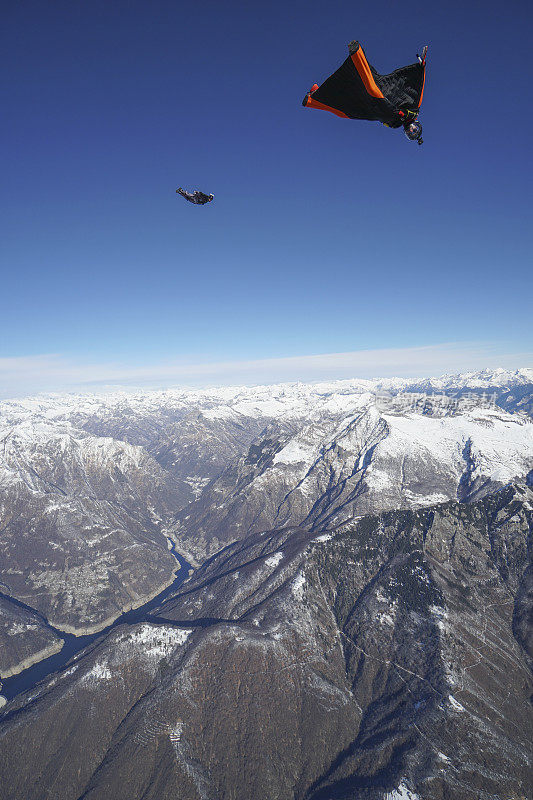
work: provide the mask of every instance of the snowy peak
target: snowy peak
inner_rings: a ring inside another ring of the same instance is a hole
[[[337,525],[359,514],[385,509],[421,507],[454,499],[469,500],[481,496],[514,479],[523,479],[532,468],[533,440],[533,422],[524,415],[507,413],[494,406],[477,405],[470,400],[442,413],[441,409],[431,415],[408,406],[403,412],[392,406],[393,413],[382,413],[371,394],[359,395],[357,413],[346,417],[324,417],[318,422],[307,421],[277,430],[273,425],[252,443],[248,453],[209,484],[194,502],[178,513],[172,533],[198,560],[210,555],[225,543],[253,532],[288,526],[303,525],[312,528]]]
[[[402,379],[334,381],[318,383],[92,395],[38,397],[0,403],[0,547],[2,592],[62,625],[79,628],[88,622],[95,626],[169,583],[176,568],[165,537],[170,536],[184,555],[197,563],[250,533],[302,525],[309,531],[342,524],[364,513],[397,508],[417,508],[454,499],[471,501],[516,478],[524,478],[532,468],[531,370],[474,373],[415,382]]]
[[[533,383],[533,368],[524,368],[513,371],[498,368],[494,370],[486,369],[475,372],[441,376],[440,378],[431,378],[413,385],[420,385],[424,384],[434,389],[480,389],[493,390],[497,388],[507,390]]]
[[[247,417],[279,418],[307,415],[314,412],[337,414],[353,411],[358,395],[385,392],[453,391],[486,390],[508,391],[533,384],[533,368],[523,368],[513,371],[498,369],[420,379],[389,378],[385,379],[353,379],[312,383],[289,383],[250,387],[242,386],[195,390],[177,389],[161,391],[117,392],[107,394],[67,395],[50,395],[0,402],[0,417],[13,423],[29,417],[44,420],[99,417],[103,424],[106,419],[132,414],[138,415],[179,416],[194,408],[202,412],[210,419],[240,415]]]

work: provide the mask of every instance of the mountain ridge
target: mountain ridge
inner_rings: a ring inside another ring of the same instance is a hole
[[[517,483],[469,504],[452,501],[424,509],[381,512],[319,532],[291,528],[254,534],[233,543],[207,561],[174,596],[163,603],[150,622],[113,631],[30,694],[13,700],[0,727],[0,775],[15,767],[10,800],[32,800],[51,787],[57,800],[116,798],[120,800],[199,800],[260,796],[268,800],[324,800],[331,798],[438,800],[442,798],[507,800],[527,797],[532,752],[530,739],[533,648],[527,636],[531,599],[527,591],[533,529],[533,490]],[[36,754],[31,764],[23,755],[29,751]]]
[[[332,381],[318,383],[90,396],[55,396],[0,402],[0,591],[46,617],[58,629],[82,633],[104,627],[125,609],[142,603],[172,582],[176,563],[168,550],[169,538],[195,566],[235,539],[280,526],[330,527],[360,514],[383,508],[416,507],[458,497],[467,502],[511,480],[525,478],[531,469],[532,421],[528,408],[533,370],[447,376],[420,394],[420,384],[406,379]],[[19,663],[42,651],[43,631],[28,620],[23,646],[10,647],[7,631],[14,625],[0,609],[1,675],[16,668],[15,653],[24,654]],[[485,390],[492,380],[495,398]]]

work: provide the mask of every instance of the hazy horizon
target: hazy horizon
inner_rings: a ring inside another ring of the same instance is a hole
[[[154,364],[134,367],[126,364],[77,364],[60,357],[51,355],[28,359],[0,359],[0,399],[6,400],[43,394],[86,393],[104,393],[124,390],[130,392],[148,390],[185,389],[203,389],[233,386],[256,386],[283,383],[309,383],[340,380],[356,380],[438,378],[442,376],[501,369],[512,371],[529,368],[533,363],[533,353],[509,354],[501,353],[473,344],[466,345],[450,344],[432,347],[375,350],[346,353],[335,353],[279,359],[268,359],[234,362],[214,362]]]

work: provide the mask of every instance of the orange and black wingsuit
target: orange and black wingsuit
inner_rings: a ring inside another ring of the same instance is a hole
[[[387,75],[381,75],[368,63],[363,48],[356,40],[349,44],[349,56],[339,68],[319,86],[315,84],[303,100],[303,106],[329,111],[341,117],[354,119],[377,120],[390,127],[397,128],[416,118],[423,98],[425,75],[425,54],[415,63],[398,69]]]

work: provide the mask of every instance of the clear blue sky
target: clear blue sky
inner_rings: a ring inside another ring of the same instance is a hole
[[[531,344],[531,132],[533,128],[530,93],[532,9],[525,0],[504,2],[339,1],[277,0],[270,2],[149,0],[4,0],[2,7],[2,106],[1,268],[0,358],[11,359],[54,353],[75,362],[160,363],[174,359],[219,361],[269,358],[458,342],[492,343],[506,352],[524,352]],[[381,73],[413,61],[418,48],[429,42],[428,72],[421,118],[426,143],[420,148],[378,123],[352,121],[300,107],[303,95],[313,82],[321,82],[343,61],[352,38],[362,41],[369,59]],[[179,185],[214,192],[215,202],[196,208],[174,194]]]

